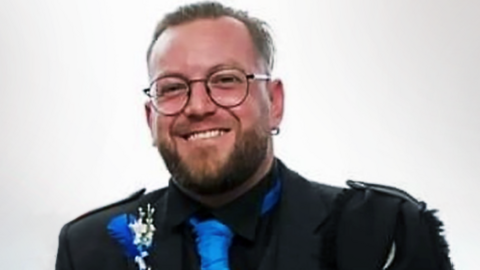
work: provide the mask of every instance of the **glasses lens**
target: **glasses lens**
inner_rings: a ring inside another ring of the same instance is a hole
[[[238,70],[233,69],[231,70],[222,70],[214,73],[210,75],[207,82],[210,90],[210,95],[213,100],[219,105],[227,107],[235,106],[239,104],[243,101],[246,96],[247,92],[248,84],[246,76],[243,72]]]
[[[182,79],[177,77],[165,77],[156,81],[152,86],[152,99],[157,109],[163,113],[168,114],[172,114],[180,111],[188,100],[188,86],[186,82]]]

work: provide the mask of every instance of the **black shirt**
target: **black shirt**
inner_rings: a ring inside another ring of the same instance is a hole
[[[200,270],[200,259],[196,249],[195,236],[188,221],[191,216],[212,216],[228,226],[235,233],[229,253],[230,270],[254,270],[258,269],[270,241],[271,236],[269,232],[271,232],[272,220],[275,215],[277,207],[263,216],[261,214],[263,199],[273,185],[274,181],[275,164],[270,171],[259,183],[246,193],[235,200],[221,207],[213,209],[208,208],[195,201],[186,195],[171,181],[168,188],[168,199],[167,214],[168,226],[172,229],[178,230],[182,235],[183,240],[182,243],[183,270]]]

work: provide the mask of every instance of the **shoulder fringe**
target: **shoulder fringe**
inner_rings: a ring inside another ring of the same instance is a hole
[[[438,259],[441,269],[442,270],[453,270],[454,267],[449,256],[450,251],[449,246],[445,238],[444,234],[443,222],[436,216],[437,210],[426,210],[423,215],[429,229],[430,238],[434,243],[434,250],[435,254]]]

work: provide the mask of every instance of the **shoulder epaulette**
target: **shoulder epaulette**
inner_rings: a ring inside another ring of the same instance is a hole
[[[145,193],[146,189],[142,188],[129,196],[125,198],[110,204],[101,207],[87,212],[78,217],[72,221],[72,222],[76,221],[85,217],[96,213],[109,208],[113,207],[130,202],[136,200],[142,196]]]
[[[362,190],[367,190],[367,189],[397,197],[410,202],[416,205],[421,210],[425,210],[427,205],[423,202],[416,199],[412,196],[406,192],[400,189],[390,186],[375,184],[351,180],[347,180],[347,185],[353,189]]]

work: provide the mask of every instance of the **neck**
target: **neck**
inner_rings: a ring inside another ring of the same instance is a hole
[[[216,208],[226,204],[236,199],[247,192],[259,183],[263,179],[270,169],[272,165],[274,160],[273,155],[268,155],[267,153],[267,158],[263,161],[255,173],[246,181],[241,185],[230,191],[221,194],[211,195],[202,195],[196,194],[186,190],[182,189],[189,196],[203,204],[207,206],[212,208]]]

